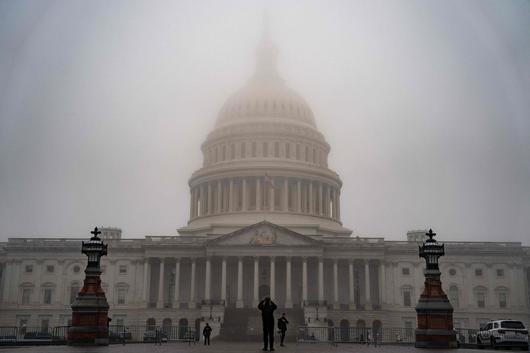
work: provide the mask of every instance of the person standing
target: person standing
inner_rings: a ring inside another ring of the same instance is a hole
[[[280,334],[280,340],[281,338],[280,346],[283,347],[285,346],[284,343],[285,336],[287,329],[288,320],[286,318],[285,313],[282,313],[282,315],[278,320],[278,324],[277,322],[279,332]]]
[[[204,341],[204,345],[210,345],[210,337],[212,330],[212,329],[207,322],[203,330]]]
[[[264,346],[263,351],[267,351],[270,347],[270,351],[274,351],[274,312],[277,308],[277,305],[272,301],[270,297],[266,297],[259,303],[258,308],[262,314],[263,334]]]

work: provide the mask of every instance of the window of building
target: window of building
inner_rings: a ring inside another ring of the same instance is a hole
[[[449,275],[451,276],[455,276],[456,274],[456,269],[452,268],[450,269],[449,270]]]
[[[117,298],[118,304],[124,304],[126,303],[127,289],[128,288],[118,288],[117,293]]]
[[[504,277],[504,269],[498,269],[496,270],[497,276],[498,277],[500,278]]]
[[[403,292],[403,305],[406,307],[410,307],[411,305],[412,300],[411,299],[411,293],[410,289],[405,289]]]
[[[403,267],[402,270],[402,274],[406,276],[410,275],[410,268],[407,267]]]
[[[485,306],[485,298],[486,300],[485,292],[481,291],[478,291],[476,294],[477,307],[482,308],[486,307]]]
[[[459,305],[459,295],[458,288],[455,286],[451,286],[449,289],[449,291],[448,295],[450,302],[453,306],[454,307],[458,307]]]
[[[49,321],[51,321],[47,318],[45,319],[41,319],[40,332],[42,332],[47,333],[49,329]]]
[[[256,157],[257,155],[257,146],[256,142],[252,142],[251,147],[251,155],[252,157]]]
[[[481,268],[477,268],[476,270],[475,268],[475,276],[480,277],[483,275],[483,272]]]
[[[290,148],[290,144],[288,141],[285,146],[285,154],[287,159],[291,158]]]
[[[499,295],[499,307],[502,308],[506,308],[507,306],[507,293],[505,292],[500,292]]]
[[[52,265],[47,265],[46,267],[46,271],[49,273],[53,273],[54,271],[54,266]]]
[[[73,272],[75,273],[79,273],[80,271],[80,267],[79,265],[75,265],[73,268]]]
[[[30,302],[32,290],[29,288],[24,288],[22,294],[22,304],[25,305],[29,304]]]
[[[127,274],[127,266],[125,265],[120,265],[119,268],[119,274]]]
[[[280,149],[279,142],[275,142],[274,145],[274,156],[275,158],[279,158],[280,154]]]
[[[263,149],[262,153],[263,157],[268,157],[268,144],[269,143],[265,142],[263,144]]]
[[[300,145],[298,144],[296,144],[296,160],[300,160]]]
[[[246,158],[246,142],[242,142],[241,145],[241,158]]]
[[[51,288],[46,288],[45,290],[44,288],[43,299],[43,303],[46,304],[50,304],[52,303],[52,299],[53,291]]]
[[[233,144],[231,144],[230,149],[230,159],[233,159],[231,160],[235,159],[235,145]]]
[[[33,272],[33,265],[26,265],[25,267],[25,271],[26,273],[30,273]]]

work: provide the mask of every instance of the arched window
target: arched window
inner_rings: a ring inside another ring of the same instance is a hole
[[[146,321],[146,329],[147,331],[151,331],[155,330],[156,326],[156,319],[154,318],[148,318]]]
[[[31,298],[33,294],[34,286],[31,282],[26,282],[20,285],[21,300],[21,304],[24,305],[29,305],[31,301]]]
[[[51,283],[46,283],[41,286],[41,291],[42,303],[45,304],[52,304],[54,300],[55,292],[55,284]]]
[[[448,295],[450,303],[456,308],[459,307],[459,293],[458,288],[456,285],[452,285],[449,289]]]
[[[508,307],[508,296],[509,292],[507,288],[505,287],[497,287],[495,290],[499,308],[503,309]]]
[[[406,286],[401,287],[401,291],[403,302],[403,306],[406,307],[410,307],[412,306],[413,294],[413,288],[410,286],[406,285]]]
[[[486,288],[482,286],[478,286],[474,288],[474,294],[477,308],[485,308],[486,304],[487,294],[487,288]]]
[[[343,318],[340,322],[340,341],[343,342],[349,342],[350,340],[350,325],[348,320],[344,319]]]
[[[179,320],[178,327],[178,338],[181,339],[185,338],[187,334],[188,330],[188,321],[186,318],[182,318]]]
[[[116,300],[116,304],[121,304],[119,305],[125,304],[127,303],[127,299],[128,295],[129,285],[126,283],[121,282],[121,283],[116,284],[115,288]]]

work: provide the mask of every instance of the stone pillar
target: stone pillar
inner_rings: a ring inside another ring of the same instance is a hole
[[[259,257],[254,257],[254,264],[253,293],[253,307],[257,306],[261,298],[259,298]]]
[[[337,201],[336,203],[337,215],[336,219],[340,221],[340,191],[341,190],[337,189],[337,195],[336,197]]]
[[[285,307],[288,308],[292,308],[293,306],[292,300],[291,283],[291,259],[290,257],[286,257],[286,294]]]
[[[247,183],[246,178],[243,178],[242,181],[242,211],[247,211],[248,207],[248,202],[247,197],[248,199],[247,192]]]
[[[201,184],[199,188],[199,216],[204,216],[205,210],[205,194],[204,185]]]
[[[175,280],[174,297],[174,301],[173,308],[179,308],[180,306],[180,258],[176,258],[175,261],[176,261],[175,268]]]
[[[269,210],[272,211],[274,210],[275,198],[275,191],[273,186],[274,184],[274,177],[271,176],[271,182],[269,186],[268,184],[269,200]]]
[[[299,178],[297,181],[297,190],[296,209],[299,214],[300,213],[302,212],[302,208],[301,187],[301,181]]]
[[[314,208],[313,191],[313,182],[311,181],[309,181],[309,189],[308,193],[309,207],[309,213],[312,214],[314,213]]]
[[[163,308],[164,306],[164,278],[165,262],[164,258],[161,258],[160,263],[159,279],[158,288],[158,293],[157,308]]]
[[[323,258],[319,256],[318,261],[318,298],[319,302],[325,301],[324,300],[324,277],[323,262]]]
[[[216,212],[219,213],[223,212],[222,211],[222,181],[220,180],[218,180],[217,187],[217,208]]]
[[[238,270],[237,291],[237,296],[236,307],[238,308],[242,308],[244,307],[243,298],[243,258],[239,256],[238,261]]]
[[[211,182],[208,182],[207,185],[207,202],[206,207],[207,205],[207,209],[206,213],[208,214],[212,214],[213,212],[212,193],[212,187]]]
[[[319,210],[319,215],[323,216],[323,203],[324,205],[323,198],[323,185],[320,181],[319,183],[319,187],[318,191],[319,195],[318,194]]]
[[[191,220],[194,216],[194,192],[193,188],[190,188],[190,218]]]
[[[272,256],[270,258],[270,296],[273,301],[275,298],[275,258],[276,257]]]
[[[386,302],[386,291],[385,284],[386,280],[385,269],[385,265],[384,260],[381,260],[380,265],[380,274],[379,278],[380,292],[380,302],[379,304],[381,305]]]
[[[211,260],[208,256],[206,259],[205,274],[205,290],[204,297],[205,301],[209,301],[211,298]]]
[[[304,257],[302,259],[302,298],[303,302],[306,302],[308,299],[308,295],[307,278],[308,280],[307,271],[307,259],[308,258]]]
[[[190,295],[189,302],[188,304],[189,308],[195,308],[196,304],[195,299],[195,286],[196,266],[196,258],[192,258],[191,261],[191,266],[190,287]]]
[[[366,301],[365,306],[365,310],[371,310],[372,306],[371,300],[370,285],[369,260],[365,260],[365,295]]]
[[[150,267],[149,258],[144,259],[144,267],[143,288],[143,302],[144,300],[147,306],[149,303],[149,291],[150,285],[149,281],[150,273]]]
[[[261,210],[262,203],[261,186],[261,181],[259,177],[257,177],[256,180],[256,210]]]
[[[234,182],[233,178],[230,178],[229,185],[229,212],[233,212],[235,210],[234,203]]]
[[[221,279],[221,299],[223,302],[225,306],[226,304],[226,290],[227,270],[227,261],[225,257],[223,257],[222,260]]]
[[[332,206],[331,208],[330,217],[334,219],[337,219],[336,214],[337,213],[336,208],[336,190],[337,189],[333,188],[331,190],[331,202]]]
[[[353,262],[351,259],[348,263],[349,275],[349,306],[350,310],[352,310],[356,307],[355,304],[355,300],[354,281],[354,277]]]
[[[335,259],[333,261],[333,270],[334,298],[334,305],[337,309],[339,306],[339,302],[338,283],[338,261],[339,260]]]
[[[289,211],[288,206],[289,193],[288,182],[288,178],[285,177],[284,179],[283,188],[283,201],[282,210],[286,212]]]

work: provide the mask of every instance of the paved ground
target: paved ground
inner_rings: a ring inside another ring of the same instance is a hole
[[[212,346],[205,346],[201,344],[190,345],[179,343],[170,343],[159,346],[152,344],[129,344],[125,346],[117,345],[113,345],[106,347],[72,347],[64,346],[0,347],[0,353],[14,352],[15,353],[142,353],[146,352],[151,353],[204,353],[208,352],[217,353],[262,353],[260,344],[212,342]],[[322,352],[339,353],[357,352],[362,353],[368,352],[389,353],[405,353],[414,352],[423,353],[434,352],[438,353],[449,352],[455,353],[455,350],[431,350],[419,349],[409,346],[395,346],[367,347],[363,345],[352,344],[350,345],[340,345],[337,347],[331,347],[325,344],[301,344],[297,345],[293,343],[286,347],[277,347],[275,352],[282,353],[292,353],[296,352],[307,353],[318,353]],[[461,351],[465,353],[478,352],[488,352],[479,350],[462,349]]]

